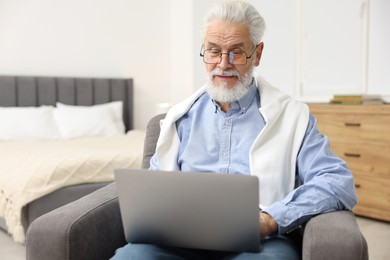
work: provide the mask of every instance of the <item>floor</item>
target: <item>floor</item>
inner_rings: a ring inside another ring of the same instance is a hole
[[[390,223],[387,223],[359,217],[357,219],[361,230],[365,237],[368,243],[369,252],[369,256],[370,260],[386,260],[390,259],[389,241],[390,239]],[[2,230],[0,230],[0,260],[22,260],[26,259],[25,247],[22,245],[14,243],[10,237]]]

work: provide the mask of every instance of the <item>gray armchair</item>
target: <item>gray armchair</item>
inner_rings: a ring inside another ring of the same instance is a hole
[[[108,259],[114,254],[116,249],[126,244],[124,236],[115,183],[112,183],[78,200],[61,207],[38,218],[31,224],[27,232],[26,248],[28,260],[77,260],[81,259],[86,260]],[[350,260],[368,259],[367,243],[360,231],[353,213],[348,211],[338,211],[317,216],[311,219],[306,225],[303,233],[302,247],[302,259],[339,259]],[[150,158],[153,154],[160,129],[159,122],[165,115],[159,115],[151,119],[148,125],[144,150],[143,167],[148,168]],[[302,239],[299,235],[297,239]]]

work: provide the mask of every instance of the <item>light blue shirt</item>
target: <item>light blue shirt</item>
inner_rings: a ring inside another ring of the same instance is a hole
[[[178,157],[178,165],[182,171],[223,173],[230,174],[250,174],[249,157],[249,151],[256,138],[265,125],[263,118],[259,111],[261,105],[259,92],[254,80],[247,95],[240,100],[232,104],[232,108],[226,113],[222,111],[216,102],[211,99],[206,92],[196,101],[188,112],[175,123],[180,141]],[[264,210],[272,216],[278,224],[280,235],[288,232],[303,224],[314,215],[341,209],[352,209],[357,200],[353,178],[345,162],[330,151],[328,138],[320,134],[316,126],[316,118],[310,114],[309,122],[302,145],[297,158],[295,189],[282,200],[273,204]],[[150,161],[150,169],[155,170],[159,168],[155,154]]]

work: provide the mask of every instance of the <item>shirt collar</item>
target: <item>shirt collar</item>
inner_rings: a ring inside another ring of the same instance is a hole
[[[257,87],[254,79],[252,82],[249,86],[249,90],[247,94],[235,103],[238,103],[240,109],[244,114],[246,111],[252,103],[254,98],[255,98],[257,91]]]

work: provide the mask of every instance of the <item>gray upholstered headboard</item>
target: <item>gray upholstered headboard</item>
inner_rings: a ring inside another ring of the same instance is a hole
[[[13,106],[21,107],[47,105],[55,105],[57,101],[65,104],[74,105],[81,105],[85,106],[110,102],[111,101],[123,101],[124,107],[124,122],[128,131],[133,128],[133,79],[103,78],[81,78],[59,77],[42,77],[20,76],[0,76],[0,106],[6,107]]]

